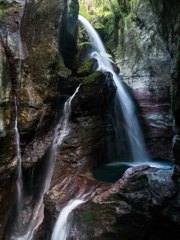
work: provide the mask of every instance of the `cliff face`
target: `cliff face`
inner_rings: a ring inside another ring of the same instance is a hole
[[[62,175],[56,170],[52,184],[52,186],[45,199],[46,207],[44,224],[49,227],[58,211],[69,201],[68,195],[72,199],[76,199],[88,190],[89,192],[93,189],[95,196],[91,198],[88,202],[75,211],[70,239],[138,239],[169,239],[172,231],[172,239],[178,239],[179,231],[179,206],[178,187],[172,179],[172,171],[166,170],[159,170],[145,166],[127,170],[122,179],[113,184],[107,184],[89,179],[89,176],[92,177],[88,162],[95,158],[96,154],[92,155],[91,149],[86,147],[86,143],[82,141],[80,149],[77,143],[74,148],[76,155],[71,154],[64,155],[60,152],[60,157],[57,164],[62,167],[56,169],[66,168],[68,159],[74,158],[74,174],[67,177]],[[152,157],[168,160],[173,158],[172,146],[173,130],[173,118],[177,118],[177,115],[173,109],[174,116],[172,113],[171,99],[173,95],[171,89],[177,89],[174,84],[173,77],[174,64],[177,65],[177,56],[174,55],[178,46],[178,42],[174,43],[172,40],[172,29],[178,22],[179,17],[176,11],[168,12],[167,1],[160,2],[140,1],[136,1],[123,1],[127,9],[128,13],[125,18],[120,17],[118,36],[118,44],[116,52],[116,59],[120,68],[120,73],[124,79],[133,89],[134,95],[140,105],[141,113],[141,119],[144,124],[144,128],[149,150]],[[102,138],[96,139],[98,148],[103,145],[99,144],[99,140],[105,138],[99,133],[97,134]],[[85,128],[88,133],[88,125],[92,126],[90,121],[87,126],[81,124],[81,131]],[[80,157],[78,166],[76,162],[82,152],[88,155]],[[88,135],[90,146],[94,140],[91,142],[92,136]],[[84,100],[89,96],[81,92]],[[47,231],[51,232],[53,224]],[[77,127],[73,122],[72,129]],[[89,118],[91,119],[91,113],[88,111]],[[98,159],[101,159],[102,155],[98,155]],[[80,115],[84,114],[81,108]],[[73,171],[69,169],[63,172]],[[77,112],[76,107],[72,110]],[[179,5],[176,0],[176,7]],[[85,147],[88,151],[82,150]],[[57,179],[63,178],[60,182]],[[75,122],[80,120],[75,118]],[[63,144],[62,149],[66,148]],[[178,159],[177,155],[173,155]],[[82,163],[80,159],[84,159]]]
[[[179,119],[180,113],[180,84],[179,67],[180,69],[179,60],[179,53],[180,49],[179,47],[180,31],[180,27],[179,23],[180,19],[180,2],[173,0],[171,4],[167,1],[160,1],[158,5],[153,1],[151,1],[151,6],[152,4],[153,11],[157,17],[156,22],[159,27],[158,28],[159,33],[166,44],[166,46],[171,56],[171,69],[170,73],[171,79],[171,100],[172,110],[174,118],[174,130],[173,147],[173,151],[175,159],[175,173],[179,178],[179,172],[180,146],[179,142],[180,126],[180,117]]]
[[[124,1],[124,7],[126,10],[126,17],[120,17],[118,36],[118,42],[116,54],[116,58],[121,70],[121,74],[125,80],[134,90],[134,95],[140,105],[141,110],[141,114],[144,119],[145,135],[151,155],[156,158],[168,159],[172,159],[172,137],[173,141],[174,156],[178,165],[179,153],[179,78],[179,21],[180,17],[179,13],[180,3],[174,0],[170,3],[164,0],[160,1],[147,0],[143,1]],[[174,127],[174,134],[172,130]],[[175,120],[173,125],[173,119]]]
[[[120,73],[129,86],[133,88],[134,95],[140,105],[141,115],[144,120],[144,124],[145,136],[151,156],[155,158],[166,159],[172,159],[172,152],[171,143],[173,134],[172,129],[173,120],[172,118],[170,89],[172,84],[172,79],[171,72],[173,59],[167,44],[160,31],[162,31],[161,19],[161,11],[164,11],[164,1],[153,4],[150,0],[138,1],[126,1],[125,13],[125,17],[120,16],[118,35],[118,43],[116,53],[116,61],[118,62],[120,69]],[[166,26],[165,21],[162,25]],[[172,15],[171,18],[177,18]],[[165,14],[169,15],[169,11]],[[155,8],[157,12],[154,11]]]
[[[96,192],[108,184],[97,181],[93,178],[93,171],[108,160],[107,137],[112,129],[112,123],[110,120],[108,111],[112,103],[115,90],[110,74],[105,75],[96,72],[89,75],[91,82],[84,84],[83,82],[72,103],[72,115],[69,123],[70,125],[70,132],[58,152],[53,176],[50,189],[49,190],[45,197],[45,218],[42,227],[43,231],[42,240],[50,234],[51,234],[60,209],[68,204],[68,202],[74,199],[79,198],[85,194],[89,199],[92,193],[93,196]]]
[[[73,1],[73,6],[67,6],[67,2],[63,0],[43,1],[36,1],[30,0],[24,5],[15,2],[9,3],[3,1],[0,3],[4,13],[1,17],[1,22],[0,27],[1,39],[0,52],[1,56],[0,69],[0,164],[0,180],[1,184],[0,195],[0,202],[1,206],[0,215],[0,237],[2,233],[8,217],[8,210],[15,200],[16,184],[16,143],[14,130],[15,122],[15,106],[14,97],[17,97],[18,117],[18,127],[20,134],[20,140],[23,164],[24,168],[28,169],[33,166],[36,162],[42,158],[51,142],[52,138],[52,130],[57,119],[59,119],[59,114],[57,110],[57,106],[59,101],[63,103],[66,96],[72,93],[72,89],[70,92],[62,93],[63,89],[63,85],[66,85],[66,78],[72,72],[65,67],[61,56],[59,53],[59,47],[61,39],[60,35],[64,18],[69,18],[68,15],[71,14],[72,20],[69,21],[69,25],[70,36],[67,38],[74,42],[73,48],[76,49],[77,28],[78,1]],[[70,27],[73,23],[74,32],[71,31]],[[70,55],[73,59],[76,50]],[[27,172],[23,171],[25,180]],[[66,11],[70,8],[70,12]]]
[[[14,96],[18,98],[18,126],[20,134],[23,168],[23,178],[26,186],[25,193],[27,200],[37,194],[38,184],[43,175],[44,160],[54,136],[54,128],[62,115],[64,102],[73,94],[80,82],[81,86],[72,103],[72,114],[69,122],[70,131],[61,147],[56,154],[56,164],[50,187],[44,198],[45,210],[44,220],[35,238],[40,239],[49,238],[59,212],[70,200],[86,194],[90,200],[76,212],[71,233],[71,239],[118,239],[120,235],[122,239],[169,239],[171,230],[176,240],[179,235],[179,208],[178,187],[172,179],[172,171],[160,170],[146,166],[134,168],[127,171],[122,179],[113,184],[106,183],[93,179],[94,170],[110,159],[108,151],[108,140],[113,138],[113,133],[111,109],[115,92],[111,74],[96,72],[97,62],[88,63],[89,68],[77,71],[76,76],[72,76],[80,63],[76,61],[77,45],[77,27],[78,1],[52,0],[37,1],[29,0],[24,8],[18,4],[12,4],[8,6],[8,15],[4,15],[0,26],[1,40],[0,52],[1,56],[0,69],[0,183],[0,239],[3,232],[7,233],[6,224],[9,216],[8,212],[16,197],[16,154],[14,134],[15,109]],[[124,6],[125,15],[118,17],[119,21],[116,25],[116,59],[120,68],[120,73],[128,84],[133,88],[135,97],[140,105],[140,115],[144,128],[149,150],[153,158],[172,159],[173,117],[175,120],[175,134],[173,147],[176,166],[175,171],[177,177],[179,173],[179,158],[180,152],[179,141],[180,111],[179,98],[180,94],[179,77],[179,2],[174,0],[170,2],[163,0],[126,1],[120,1]],[[83,58],[83,53],[79,53],[79,58]]]

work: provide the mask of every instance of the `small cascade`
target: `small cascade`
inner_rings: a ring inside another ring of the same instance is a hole
[[[14,128],[15,130],[16,148],[17,167],[18,176],[17,179],[17,194],[18,192],[17,201],[17,210],[19,214],[19,212],[21,207],[22,199],[23,188],[22,173],[22,161],[21,154],[20,141],[20,137],[18,129],[18,107],[17,98],[15,95],[14,99],[15,105],[15,124]]]
[[[66,135],[68,135],[69,131],[68,123],[69,117],[71,113],[71,103],[73,99],[78,92],[80,87],[80,85],[79,85],[73,95],[65,102],[63,115],[59,123],[56,128],[54,141],[53,142],[53,148],[57,149],[57,146],[61,145],[63,140]]]
[[[19,105],[18,98],[16,92],[14,94],[15,116],[15,121],[14,126],[15,134],[16,150],[17,168],[18,175],[17,178],[17,213],[18,215],[20,211],[22,206],[23,189],[22,170],[22,161],[20,143],[20,136],[18,128],[18,120],[19,114],[18,103]],[[21,3],[23,8],[19,24],[18,39],[18,56],[17,56],[19,60],[18,69],[17,68],[18,75],[17,82],[17,86],[20,85],[22,76],[22,61],[24,58],[24,53],[22,45],[21,34],[21,20],[24,13],[24,9],[25,7],[24,5],[25,1],[23,0]]]
[[[40,186],[38,191],[38,197],[34,200],[36,201],[31,210],[31,214],[28,221],[26,219],[26,223],[24,227],[22,222],[22,224],[20,232],[16,232],[11,238],[11,240],[29,240],[33,239],[34,232],[38,229],[39,225],[42,223],[44,215],[44,206],[43,201],[44,195],[48,190],[50,186],[51,180],[53,174],[55,163],[55,157],[57,150],[58,147],[62,144],[64,139],[68,134],[70,130],[69,127],[69,119],[71,112],[71,103],[73,99],[77,93],[80,87],[80,85],[79,85],[74,93],[65,103],[62,117],[57,125],[55,130],[54,139],[48,151],[46,158],[46,162],[43,171],[42,176],[43,174],[43,181]],[[22,210],[22,215],[24,214]]]
[[[93,48],[93,50],[90,55],[90,58],[94,58],[97,59],[99,67],[98,70],[108,72],[112,74],[114,82],[117,88],[115,103],[116,106],[115,111],[115,124],[117,139],[125,139],[126,143],[124,147],[129,154],[130,155],[127,159],[123,159],[123,160],[143,163],[148,161],[149,159],[148,155],[146,151],[144,142],[143,137],[139,123],[135,113],[135,107],[132,99],[130,95],[127,91],[119,76],[115,72],[111,64],[110,60],[103,44],[99,36],[95,30],[89,22],[83,17],[79,15],[79,20],[81,24],[85,27],[85,31],[87,32],[88,36]],[[117,142],[118,148],[123,146],[123,142]],[[123,132],[124,136],[122,136],[122,129],[121,131],[122,126],[123,124]]]
[[[66,240],[69,235],[70,229],[69,217],[73,210],[78,206],[84,203],[86,201],[82,199],[84,198],[80,199],[75,199],[70,201],[61,211],[54,227],[54,229],[52,235],[51,240]]]

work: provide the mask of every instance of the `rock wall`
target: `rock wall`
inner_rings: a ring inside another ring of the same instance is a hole
[[[54,126],[61,113],[58,109],[60,101],[61,109],[65,100],[74,89],[73,84],[70,90],[65,92],[63,86],[67,84],[66,78],[72,72],[64,66],[62,57],[59,53],[59,42],[62,25],[62,16],[67,18],[69,13],[76,22],[73,23],[74,32],[72,32],[72,20],[68,26],[71,33],[71,38],[77,40],[77,26],[78,1],[73,1],[73,6],[67,6],[67,1],[62,0],[44,1],[37,1],[31,0],[26,2],[25,7],[22,3],[25,1],[14,1],[7,3],[1,2],[1,7],[5,9],[1,19],[0,30],[0,52],[1,56],[0,69],[0,163],[0,180],[1,184],[0,195],[0,202],[1,206],[0,215],[0,238],[5,229],[6,223],[9,217],[9,211],[16,197],[16,155],[14,125],[15,123],[15,110],[14,95],[18,100],[18,126],[20,134],[20,140],[23,164],[23,176],[25,181],[29,182],[28,176],[31,172],[30,168],[43,157],[52,139]],[[76,50],[76,40],[73,46]],[[74,57],[76,51],[70,55]],[[70,12],[65,10],[70,7]]]
[[[1,239],[2,232],[8,217],[9,210],[15,197],[15,193],[16,189],[15,184],[16,183],[15,176],[16,173],[15,168],[16,163],[15,158],[16,153],[15,146],[15,142],[14,121],[15,117],[14,100],[14,93],[15,95],[14,87],[16,84],[17,75],[17,70],[18,46],[17,41],[19,34],[19,27],[18,23],[20,20],[22,11],[22,7],[12,4],[3,5],[1,2],[1,7],[8,11],[7,13],[1,16],[0,31],[0,85],[0,183],[1,181],[0,190],[0,202],[1,206],[0,213],[0,237]]]
[[[179,85],[179,18],[180,20],[179,10],[180,6],[179,1],[174,0],[170,3],[164,0],[159,1],[147,0],[142,2],[138,0],[136,1],[127,1],[130,9],[130,15],[125,19],[120,19],[119,32],[119,44],[117,48],[117,61],[119,61],[121,73],[125,80],[134,90],[135,97],[140,104],[141,110],[146,123],[146,131],[145,135],[147,140],[149,137],[149,147],[152,156],[167,159],[172,159],[171,147],[173,142],[173,154],[175,159],[176,167],[175,173],[179,173]],[[172,142],[173,133],[174,137]],[[174,133],[172,132],[173,127]]]
[[[61,208],[67,204],[71,199],[87,194],[89,201],[81,209],[76,211],[75,219],[70,239],[106,239],[118,239],[120,235],[122,239],[169,239],[171,230],[174,235],[174,239],[178,239],[179,233],[179,202],[177,186],[172,179],[172,171],[160,170],[146,166],[129,169],[122,178],[114,184],[105,183],[94,179],[91,172],[109,160],[108,151],[108,137],[112,137],[112,118],[109,109],[112,104],[115,91],[110,74],[104,74],[94,71],[96,64],[84,72],[84,68],[78,71],[76,76],[70,76],[76,69],[75,55],[77,51],[77,25],[78,1],[49,0],[29,0],[24,8],[14,2],[8,9],[9,14],[3,17],[0,31],[1,37],[0,88],[0,179],[1,183],[0,196],[0,236],[10,232],[11,218],[9,218],[9,225],[6,225],[9,216],[8,211],[14,202],[16,190],[15,182],[16,178],[16,168],[14,130],[14,94],[18,99],[19,117],[18,126],[20,131],[23,166],[23,177],[26,184],[25,193],[28,201],[33,195],[38,195],[37,186],[43,174],[43,163],[53,138],[53,131],[55,126],[62,114],[63,104],[81,82],[81,87],[72,104],[72,114],[70,120],[70,132],[56,155],[57,160],[50,188],[45,197],[45,215],[44,220],[35,238],[39,240],[49,238],[55,221]],[[175,121],[174,155],[176,159],[176,172],[178,176],[179,146],[179,66],[178,37],[179,32],[178,23],[179,15],[178,1],[160,1],[136,1],[122,1],[128,9],[128,13],[125,18],[120,18],[119,31],[119,38],[116,57],[121,70],[121,74],[126,81],[134,90],[134,94],[140,104],[142,121],[144,125],[149,150],[153,158],[171,159],[172,121],[170,98],[172,95],[172,105]],[[65,65],[72,70],[67,69]]]
[[[154,2],[147,0],[143,1],[137,0],[135,1],[125,1],[124,6],[125,10],[124,15],[120,17],[118,35],[118,43],[116,53],[116,60],[120,68],[120,73],[127,84],[133,89],[134,97],[139,103],[141,112],[140,113],[144,127],[144,131],[148,149],[152,158],[168,159],[172,159],[173,120],[171,104],[171,91],[172,81],[173,57],[169,46],[174,44],[171,40],[169,35],[173,24],[167,23],[166,20],[174,21],[178,23],[177,13],[172,10],[174,6],[165,6],[167,1],[162,1]],[[122,7],[124,3],[120,3]]]
[[[179,53],[180,49],[179,47],[180,31],[180,27],[179,23],[180,19],[180,5],[179,1],[173,0],[171,4],[167,1],[161,1],[157,4],[155,1],[151,1],[151,4],[156,17],[156,21],[158,28],[159,33],[166,44],[166,46],[171,56],[172,61],[171,62],[171,100],[172,110],[174,118],[174,126],[173,151],[175,159],[175,173],[179,179],[179,171],[180,161],[179,163],[180,155],[179,135],[180,133],[180,118],[179,120],[180,112],[180,107],[179,102],[180,90],[179,67],[180,69],[179,60]]]
[[[50,189],[45,197],[45,217],[42,228],[44,233],[40,239],[43,239],[49,235],[51,235],[54,224],[58,216],[60,209],[70,201],[84,195],[85,194],[90,197],[107,184],[105,183],[99,182],[94,179],[92,174],[93,170],[100,166],[108,160],[107,142],[108,130],[112,127],[108,126],[113,123],[109,121],[108,110],[112,103],[115,90],[112,80],[109,74],[106,75],[96,72],[89,75],[90,82],[83,81],[78,93],[72,103],[72,115],[70,121],[70,132],[61,146],[58,152],[52,181]],[[82,79],[86,80],[87,76]]]

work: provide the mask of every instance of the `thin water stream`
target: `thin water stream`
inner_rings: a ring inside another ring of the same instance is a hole
[[[18,109],[17,98],[15,95],[14,99],[15,105],[15,127],[14,125],[15,133],[16,150],[17,166],[17,170],[18,174],[17,179],[17,210],[19,213],[21,206],[20,208],[22,201],[23,186],[22,175],[22,159],[21,154],[20,141],[20,137],[18,127]]]
[[[66,240],[69,235],[70,229],[70,224],[69,219],[70,215],[75,208],[80,205],[84,203],[85,202],[82,197],[82,199],[75,199],[70,201],[61,211],[54,227],[54,229],[52,235],[51,240]]]
[[[57,150],[58,147],[62,144],[64,139],[68,134],[70,130],[69,127],[69,119],[71,112],[71,103],[73,99],[77,93],[80,87],[79,85],[74,93],[65,103],[62,117],[57,125],[55,130],[54,139],[51,145],[47,155],[47,160],[43,175],[43,181],[41,184],[38,195],[39,196],[36,200],[36,202],[34,206],[31,210],[31,214],[28,221],[27,220],[25,225],[24,226],[22,222],[21,228],[18,232],[14,233],[14,235],[10,238],[13,240],[29,240],[33,239],[34,233],[39,226],[43,220],[44,214],[44,206],[43,201],[44,195],[48,190],[49,189],[52,176],[54,170],[55,162],[56,158],[55,157]],[[23,211],[21,214],[23,215]]]
[[[17,187],[17,213],[18,215],[21,210],[22,206],[23,188],[22,171],[22,160],[21,153],[20,140],[20,136],[18,127],[19,109],[18,94],[15,88],[14,92],[14,96],[15,114],[15,121],[14,125],[15,135],[16,151],[17,171],[17,183],[16,181]],[[22,7],[22,10],[20,18],[18,33],[18,54],[17,58],[19,59],[18,69],[17,70],[18,74],[17,81],[17,85],[18,87],[21,83],[22,75],[22,61],[24,58],[24,51],[22,46],[21,33],[21,21],[24,13],[25,7],[25,0],[19,1]]]

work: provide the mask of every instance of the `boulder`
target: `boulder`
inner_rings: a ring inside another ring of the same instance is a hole
[[[83,240],[92,239],[121,239],[125,240],[138,239],[136,240],[145,239],[169,239],[172,235],[174,239],[178,239],[179,233],[178,225],[172,222],[163,212],[166,208],[170,199],[174,196],[177,190],[176,186],[172,180],[172,171],[155,169],[147,166],[140,166],[142,167],[129,168],[121,179],[107,188],[99,194],[97,193],[95,197],[84,205],[74,211],[73,222],[73,227],[69,239],[75,239],[79,238]]]

